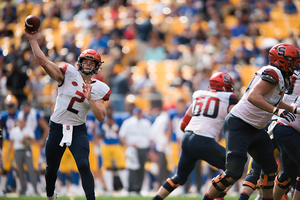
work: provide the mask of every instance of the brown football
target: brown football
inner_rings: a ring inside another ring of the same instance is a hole
[[[30,15],[26,17],[25,22],[25,29],[30,32],[35,34],[36,30],[37,32],[40,26],[40,20],[37,16],[33,15]]]

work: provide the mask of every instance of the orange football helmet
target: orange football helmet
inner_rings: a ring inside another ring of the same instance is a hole
[[[210,77],[209,82],[210,88],[211,90],[215,90],[227,92],[232,92],[233,90],[233,86],[234,84],[232,78],[227,73],[223,72],[218,72],[216,73],[215,73]]]
[[[270,65],[274,66],[283,71],[288,72],[294,73],[294,69],[295,70],[299,69],[298,65],[299,61],[299,54],[298,49],[293,46],[289,44],[283,43],[273,46],[269,51],[269,61]]]
[[[95,50],[91,49],[86,49],[88,50],[83,51],[78,58],[78,68],[83,74],[88,75],[92,75],[97,74],[103,62],[101,61],[101,57],[99,53]],[[93,60],[91,61],[95,62],[95,66],[93,70],[89,71],[87,71],[83,70],[82,63],[82,62],[84,59]]]

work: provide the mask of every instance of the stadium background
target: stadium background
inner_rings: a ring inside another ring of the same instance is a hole
[[[39,43],[45,54],[53,61],[57,63],[68,62],[74,65],[78,56],[81,51],[88,48],[96,48],[104,60],[103,68],[95,78],[107,83],[112,89],[112,101],[120,102],[126,105],[132,103],[141,108],[146,115],[153,116],[157,114],[156,108],[164,105],[165,109],[174,106],[180,97],[189,102],[192,92],[199,89],[208,89],[208,79],[215,70],[223,71],[229,73],[235,81],[235,91],[240,97],[256,70],[268,63],[267,53],[270,47],[279,42],[289,43],[298,47],[299,41],[300,20],[299,15],[300,2],[288,0],[267,0],[263,1],[247,0],[142,0],[85,1],[79,0],[56,1],[46,0],[3,0],[0,4],[0,109],[4,110],[4,98],[11,93],[18,97],[19,103],[27,99],[32,102],[33,107],[43,111],[47,119],[50,117],[56,97],[56,83],[47,76],[41,67],[36,63],[24,32],[24,19],[31,14],[38,16],[41,20]],[[15,73],[22,78],[7,85],[7,80]],[[29,78],[25,85],[19,84],[25,75]],[[116,108],[117,113],[126,111],[122,108]]]

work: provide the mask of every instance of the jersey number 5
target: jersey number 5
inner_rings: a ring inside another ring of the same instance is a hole
[[[203,116],[212,118],[216,118],[218,114],[219,108],[219,104],[220,100],[218,98],[214,97],[209,97],[206,101],[206,97],[197,97],[196,100],[193,111],[193,116],[197,116],[201,115],[202,112]],[[205,106],[203,110],[202,109],[203,105]]]
[[[67,110],[73,113],[78,114],[79,111],[72,108],[75,101],[80,102],[80,103],[84,101],[85,99],[84,94],[82,92],[78,91],[77,90],[75,94],[76,94],[82,98],[74,97],[72,98],[68,106]]]

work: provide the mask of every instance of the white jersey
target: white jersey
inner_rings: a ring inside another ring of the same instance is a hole
[[[295,100],[298,94],[300,94],[300,73],[299,71],[295,71],[296,73],[291,76],[290,79],[291,84],[287,91],[286,92],[283,98],[283,101],[289,104],[292,104]]]
[[[75,125],[75,126],[83,124],[86,122],[86,117],[90,108],[88,101],[84,96],[82,86],[84,82],[80,72],[73,66],[69,64],[64,64],[60,69],[64,74],[64,80],[62,84],[58,86],[58,95],[56,99],[56,103],[55,105],[54,112],[51,117],[51,120],[56,123],[62,124]],[[91,96],[95,101],[101,99],[105,101],[109,99],[110,93],[110,88],[104,83],[93,78],[91,85],[92,85]]]
[[[276,86],[263,97],[269,103],[277,107],[281,102],[285,91],[286,90],[284,77],[282,75],[280,70],[275,67],[269,66],[262,67],[262,68],[256,72],[254,77],[248,86],[243,96],[239,102],[231,111],[232,114],[237,117],[248,123],[258,129],[261,129],[265,127],[273,116],[273,114],[259,108],[250,103],[247,99],[250,91],[260,79],[262,79],[276,84]]]
[[[296,117],[295,121],[291,122],[288,122],[286,119],[282,118],[278,118],[278,122],[279,122],[287,126],[291,126],[292,127],[299,132],[300,132],[300,115],[296,114],[295,115]],[[300,99],[299,94],[296,98],[295,102],[290,105],[295,106],[297,106],[299,109],[300,105]]]
[[[224,120],[228,113],[228,109],[230,105],[237,104],[238,98],[235,93],[229,92],[219,92],[199,90],[193,93],[192,100],[193,98],[192,107],[193,115],[188,125],[186,126],[185,131],[192,131],[196,134],[201,135],[212,138],[216,140],[219,134],[222,129]]]

